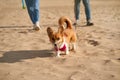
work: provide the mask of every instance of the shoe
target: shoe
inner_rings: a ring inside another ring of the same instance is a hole
[[[40,30],[40,27],[37,26],[33,28],[33,30],[38,31]]]
[[[41,29],[39,25],[39,21],[38,23],[37,21],[35,25],[34,23],[33,30],[38,31]]]
[[[91,22],[87,22],[87,26],[92,26],[95,25]]]
[[[75,26],[78,24],[76,22],[72,24]]]
[[[76,20],[73,24],[74,26],[78,25],[78,20]]]

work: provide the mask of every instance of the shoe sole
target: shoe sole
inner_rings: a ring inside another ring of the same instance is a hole
[[[38,27],[36,27],[32,30],[39,31],[41,29]]]

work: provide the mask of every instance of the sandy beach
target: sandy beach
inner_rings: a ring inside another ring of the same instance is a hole
[[[84,8],[83,4],[81,4],[81,8],[80,19],[78,26],[76,27],[77,39],[78,37],[77,45],[77,49],[76,53],[70,52],[70,54],[68,55],[63,55],[62,54],[60,58],[53,56],[54,51],[52,51],[52,46],[48,38],[47,33],[46,31],[47,27],[51,27],[56,31],[58,28],[58,19],[62,16],[68,16],[72,21],[73,23],[74,19],[74,12],[73,8],[74,4],[74,0],[40,0],[40,23],[42,30],[40,31],[33,31],[32,28],[32,24],[29,17],[26,9],[22,9],[21,2],[21,0],[1,0],[0,5],[0,80],[120,80],[120,0],[91,0],[90,4],[91,4],[92,21],[94,22],[94,26],[87,27],[85,18]]]

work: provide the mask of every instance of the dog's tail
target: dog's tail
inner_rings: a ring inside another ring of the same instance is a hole
[[[68,17],[64,16],[60,18],[58,24],[59,22],[59,26],[64,28],[65,22],[66,24],[66,28],[72,29],[72,25],[71,21]]]

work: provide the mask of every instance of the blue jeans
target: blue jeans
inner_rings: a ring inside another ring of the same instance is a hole
[[[88,22],[91,18],[90,5],[89,0],[82,0],[85,8],[86,19]],[[80,8],[80,4],[81,0],[75,0],[74,8],[75,18],[77,20],[79,20]]]
[[[39,0],[25,0],[28,12],[31,20],[33,24],[34,24],[39,21]]]

